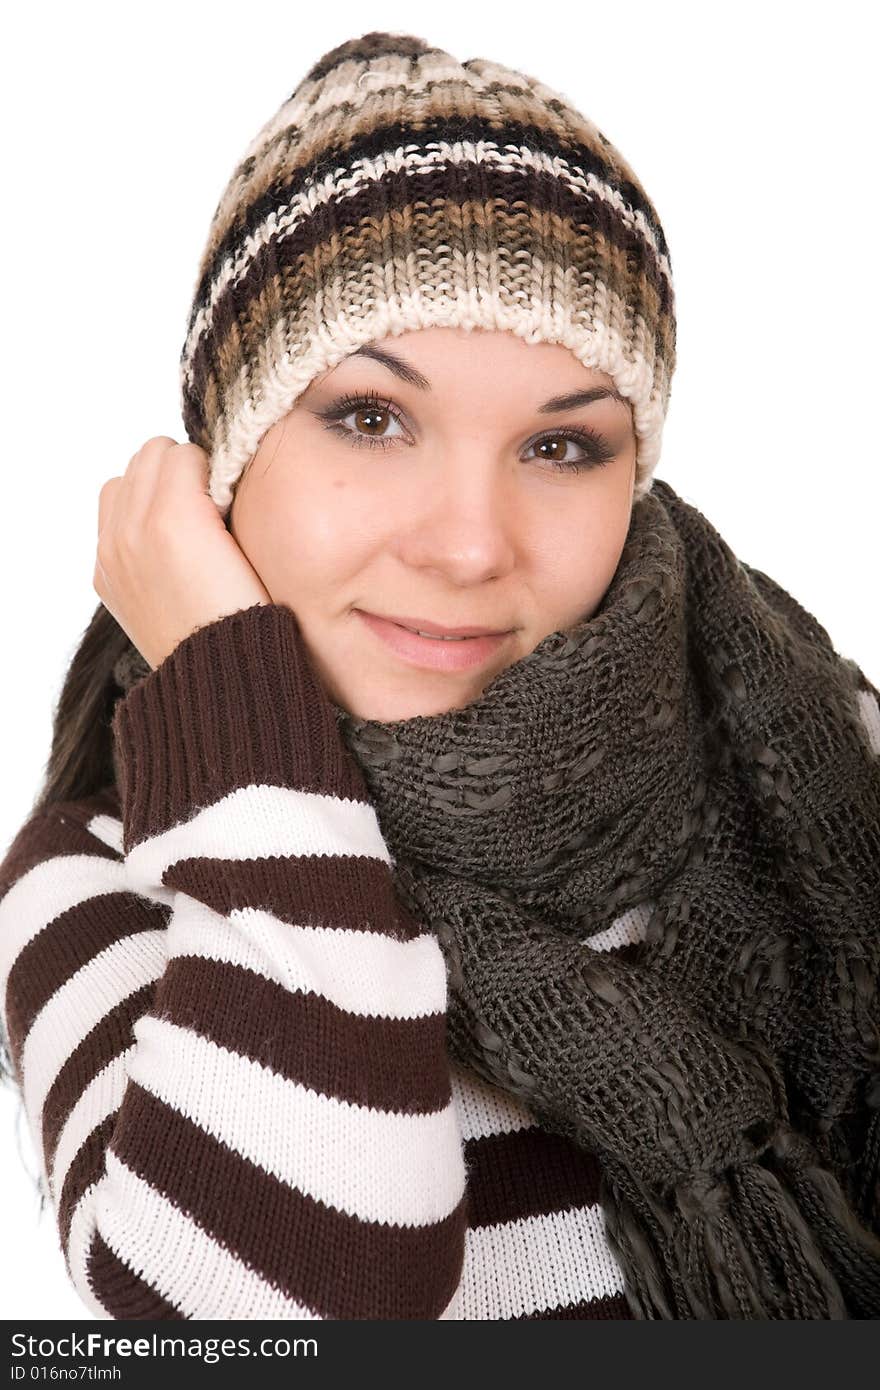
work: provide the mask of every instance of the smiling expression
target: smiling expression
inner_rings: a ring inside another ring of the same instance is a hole
[[[568,627],[597,610],[616,569],[630,523],[637,443],[629,404],[619,396],[610,377],[582,364],[561,344],[527,344],[512,333],[433,327],[378,340],[314,379],[286,415],[267,432],[237,485],[229,515],[229,528],[273,599],[292,607],[318,674],[335,702],[358,718],[392,721],[466,706],[503,668],[529,654],[551,632]],[[479,626],[506,635],[455,642],[428,639],[375,619],[404,617],[448,628]]]

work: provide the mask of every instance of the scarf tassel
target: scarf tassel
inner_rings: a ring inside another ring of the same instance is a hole
[[[865,1220],[880,1236],[880,1113],[876,1113],[871,1122],[863,1167],[864,1177],[860,1194],[861,1206]]]
[[[859,1213],[865,1225],[880,1237],[880,1071],[870,1078],[866,1100],[871,1116],[863,1152],[857,1167],[856,1186],[856,1197]]]
[[[602,1198],[607,1238],[624,1272],[628,1303],[637,1318],[748,1319],[828,1319],[871,1318],[880,1314],[880,1241],[858,1224],[835,1177],[806,1159],[804,1139],[780,1124],[765,1153],[777,1171],[755,1160],[728,1169],[723,1177],[702,1174],[677,1188],[669,1204],[643,1191],[632,1201],[607,1173]]]

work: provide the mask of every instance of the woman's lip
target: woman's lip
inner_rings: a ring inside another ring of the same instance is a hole
[[[476,626],[444,627],[426,619],[400,615],[396,617],[392,615],[372,615],[386,621],[429,636],[454,638],[459,637],[500,636],[510,630],[495,630]]]
[[[359,609],[354,609],[366,625],[395,653],[410,664],[428,669],[446,671],[458,671],[480,666],[497,653],[502,644],[512,636],[512,632],[472,637],[454,641],[422,637],[400,625]]]

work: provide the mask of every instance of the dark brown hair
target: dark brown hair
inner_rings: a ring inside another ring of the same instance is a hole
[[[114,672],[117,666],[137,654],[127,634],[101,602],[94,612],[67,670],[53,714],[52,741],[43,780],[29,815],[42,811],[55,803],[87,797],[115,782],[111,721],[116,702],[123,692]]]

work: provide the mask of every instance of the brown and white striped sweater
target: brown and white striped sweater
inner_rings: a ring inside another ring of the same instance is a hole
[[[447,987],[444,961],[436,939],[408,916],[392,891],[391,861],[359,769],[338,733],[332,707],[315,675],[290,608],[259,604],[197,630],[117,704],[113,722],[116,782],[92,797],[54,805],[25,822],[0,865],[0,1000],[8,1046],[71,1279],[92,1314],[101,1319],[618,1319],[630,1317],[619,1268],[605,1241],[595,1157],[539,1126],[516,1099],[451,1063],[445,1045]],[[642,936],[651,903],[589,940],[593,947],[630,952]],[[880,748],[880,715],[874,703],[862,713]]]

